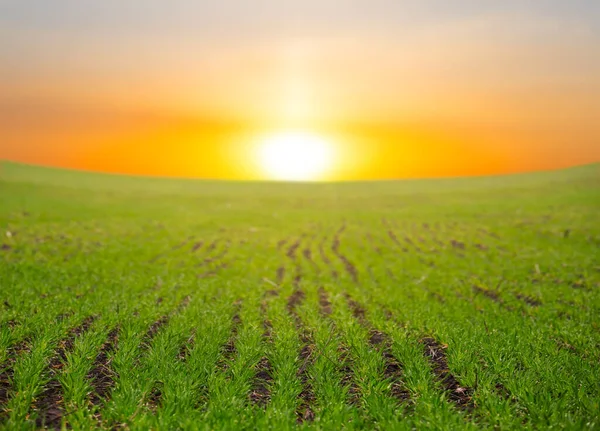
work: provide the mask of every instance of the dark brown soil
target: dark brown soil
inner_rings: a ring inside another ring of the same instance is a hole
[[[117,348],[120,328],[118,327],[109,332],[106,342],[102,346],[87,377],[93,389],[90,399],[91,403],[95,406],[100,406],[114,387],[116,374],[112,369],[111,364],[112,358],[112,354]]]
[[[391,382],[391,395],[398,400],[402,402],[406,401],[410,399],[410,392],[406,389],[402,379],[403,375],[402,366],[398,359],[393,355],[391,348],[391,342],[389,336],[382,332],[372,329],[369,341],[370,345],[382,353],[385,362],[384,377]]]
[[[319,272],[320,268],[319,267],[313,258],[312,252],[310,248],[308,247],[303,250],[303,255],[305,258],[310,264],[316,272]]]
[[[263,356],[259,362],[255,367],[255,374],[253,378],[252,387],[249,396],[251,403],[263,407],[267,405],[271,398],[271,388],[274,380],[273,377],[273,368],[268,356]],[[268,302],[264,299],[261,304],[261,313],[263,317],[263,328],[264,330],[262,338],[265,345],[271,345],[273,342],[273,338],[272,333],[273,327],[271,322],[268,318]]]
[[[569,351],[573,353],[578,353],[577,348],[572,345],[566,341],[561,339],[555,338],[554,340],[557,345],[559,349],[563,349]]]
[[[366,318],[366,311],[361,304],[352,299],[346,292],[345,297],[354,317],[364,326],[370,328],[371,326],[370,322]]]
[[[6,362],[0,365],[0,419],[5,412],[1,408],[8,402],[11,389],[11,384],[14,372],[13,368],[15,363],[19,356],[29,353],[30,349],[30,339],[26,339],[16,345],[9,348]]]
[[[465,247],[466,249],[465,243],[453,239],[450,243],[454,249],[455,248],[461,250],[465,250]]]
[[[342,262],[347,272],[348,272],[355,283],[358,283],[358,272],[356,268],[345,256],[340,253],[337,254],[338,257]]]
[[[402,244],[401,244],[393,230],[389,229],[387,231],[388,235],[390,238],[397,246],[402,247]]]
[[[336,232],[333,239],[333,243],[332,247],[335,252],[338,248],[339,248],[341,235],[345,232],[346,228],[346,224],[343,224]]]
[[[241,307],[241,300],[237,300],[235,304],[235,313],[232,319],[232,325],[229,339],[221,348],[222,355],[218,362],[217,367],[223,370],[227,370],[229,368],[229,364],[234,358],[237,353],[236,343],[239,330],[242,324],[242,320],[239,314]]]
[[[542,305],[542,302],[535,298],[522,294],[517,293],[515,296],[518,299],[524,302],[533,307],[537,307]]]
[[[177,358],[181,361],[185,362],[187,359],[190,353],[193,349],[195,345],[196,339],[196,329],[194,328],[190,336],[186,341],[181,347],[178,354]]]
[[[298,329],[302,329],[303,324],[297,312],[297,307],[301,305],[305,298],[305,293],[301,290],[298,289],[293,292],[293,294],[288,297],[287,306],[288,313],[295,319],[296,325]]]
[[[480,293],[497,303],[502,303],[502,300],[497,292],[474,285],[472,290],[476,293]]]
[[[89,316],[78,326],[69,331],[69,336],[60,342],[58,347],[50,361],[49,366],[49,381],[45,386],[41,394],[37,397],[32,410],[37,411],[36,426],[40,428],[61,429],[63,415],[64,411],[62,387],[58,379],[58,375],[63,368],[67,358],[67,354],[73,351],[75,339],[88,331],[92,324],[97,318],[97,316]]]
[[[263,337],[267,342],[272,342],[272,331],[273,327],[272,322],[268,319],[264,318],[266,319],[263,322],[263,326],[264,330]]]
[[[496,239],[500,239],[500,236],[497,234],[493,232],[488,231],[484,229],[481,229],[480,231]]]
[[[325,264],[329,266],[332,266],[332,262],[331,261],[325,252],[325,249],[324,244],[326,240],[326,238],[325,237],[319,245],[319,251],[322,259]]]
[[[373,237],[370,233],[367,233],[366,236],[367,240],[371,247],[377,254],[381,255],[382,253],[381,249],[375,244],[375,241]]]
[[[325,251],[325,246],[326,238],[323,238],[322,242],[319,245],[319,251],[321,258],[326,265],[330,268],[331,274],[334,280],[338,279],[339,275],[334,266],[331,260],[327,255]]]
[[[296,255],[297,251],[301,244],[301,240],[299,239],[289,247],[286,254],[290,259],[296,259]]]
[[[228,248],[224,248],[219,254],[214,256],[210,256],[204,259],[203,260],[198,266],[202,266],[215,262],[222,260],[228,253]]]
[[[296,268],[296,275],[294,276],[293,283],[296,288],[299,289],[300,282],[301,282],[303,277],[301,268],[298,265]]]
[[[449,369],[445,352],[446,346],[442,345],[432,337],[426,337],[420,341],[424,347],[424,354],[432,366],[437,380],[448,395],[449,399],[459,408],[465,410],[470,410],[474,408],[474,403],[472,399],[473,390],[460,384],[456,377],[451,373]]]
[[[314,263],[312,259],[312,253],[310,249],[311,248],[304,248],[303,251],[303,255],[309,262]]]
[[[323,316],[328,316],[332,314],[332,305],[330,301],[329,300],[328,294],[323,287],[319,287],[319,299],[320,311]]]
[[[225,269],[229,267],[229,263],[221,263],[213,269],[209,271],[202,273],[201,272],[198,276],[199,279],[204,279],[216,276],[220,270],[221,270]]]
[[[296,306],[301,305],[305,298],[305,293],[300,290],[296,290],[288,299],[288,311],[293,312],[295,312]]]
[[[297,411],[298,423],[311,422],[315,420],[315,414],[313,408],[316,398],[312,385],[310,376],[308,371],[315,361],[314,350],[315,349],[312,337],[305,332],[300,338],[303,339],[304,343],[299,355],[300,367],[297,373],[298,377],[302,384],[302,391],[299,396],[300,402]]]
[[[300,424],[306,422],[312,422],[315,417],[313,406],[316,399],[308,370],[314,363],[315,357],[313,353],[315,349],[314,341],[311,334],[307,330],[302,320],[297,312],[297,307],[303,303],[305,298],[305,293],[298,289],[288,299],[287,305],[288,313],[294,318],[296,327],[299,332],[299,337],[302,343],[302,347],[299,353],[300,366],[297,375],[302,384],[302,391],[299,396],[299,404],[296,412],[298,417],[297,422]]]
[[[356,381],[353,369],[354,369],[354,362],[350,354],[350,349],[344,345],[340,345],[339,350],[341,365],[340,371],[342,376],[341,381],[342,386],[348,388],[348,393],[349,397],[348,401],[350,405],[356,406],[359,404],[360,396],[360,389]]]
[[[146,398],[146,405],[149,410],[155,413],[160,404],[162,399],[162,389],[164,385],[161,381],[156,381],[150,390]]]
[[[280,285],[283,281],[285,276],[285,267],[282,266],[277,269],[276,279],[276,283]]]
[[[200,249],[204,244],[204,242],[202,241],[198,241],[200,242],[195,243],[192,248],[192,252],[194,252]]]
[[[164,315],[158,319],[158,320],[151,324],[143,339],[143,342],[147,347],[163,326],[167,324],[170,318],[168,315]]]
[[[206,250],[206,252],[211,252],[215,250],[216,249],[219,242],[219,240],[217,239],[210,243]]]
[[[174,251],[178,250],[182,248],[186,245],[191,241],[191,238],[190,238],[172,247],[173,252]]]
[[[20,325],[21,325],[21,322],[17,320],[10,320],[5,324],[7,325],[10,330],[11,328],[11,330]]]
[[[410,394],[406,388],[402,379],[403,375],[402,366],[400,362],[393,354],[391,348],[391,341],[388,335],[374,328],[372,323],[366,318],[366,311],[362,305],[355,301],[347,294],[345,294],[349,306],[354,316],[359,322],[364,327],[370,331],[369,342],[370,346],[377,350],[382,354],[385,364],[384,377],[391,382],[391,395],[400,402],[406,401],[410,398]]]
[[[258,364],[257,364],[251,392],[249,396],[251,403],[264,407],[268,404],[271,398],[271,387],[274,380],[272,376],[273,374],[273,369],[268,357],[262,357]]]

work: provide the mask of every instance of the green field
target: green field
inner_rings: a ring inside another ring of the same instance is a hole
[[[79,429],[382,429],[600,429],[600,164],[560,171],[489,178],[324,184],[278,184],[135,178],[37,168],[5,163],[0,168],[0,429],[68,428]]]

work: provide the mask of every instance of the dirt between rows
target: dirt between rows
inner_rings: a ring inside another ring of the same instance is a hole
[[[419,341],[424,345],[424,354],[432,366],[436,379],[441,385],[448,395],[450,400],[461,409],[466,410],[470,410],[474,408],[474,403],[472,398],[473,390],[460,384],[457,378],[450,372],[445,351],[447,346],[441,344],[432,337],[426,337]]]
[[[2,409],[8,403],[11,390],[11,382],[14,375],[14,365],[18,358],[29,353],[31,348],[31,339],[27,338],[8,350],[7,360],[4,364],[0,365],[0,420],[7,412]]]
[[[323,316],[328,316],[332,314],[332,305],[330,301],[329,302],[329,297],[327,292],[323,287],[319,287],[319,299],[320,311]]]
[[[384,371],[384,377],[391,382],[391,396],[403,404],[410,399],[410,393],[406,388],[403,381],[403,367],[401,363],[395,356],[392,351],[392,347],[391,339],[388,335],[381,331],[377,330],[367,317],[366,309],[362,305],[356,301],[346,292],[345,295],[348,305],[351,310],[353,315],[364,328],[369,330],[369,342],[370,346],[380,352],[383,358],[385,366]]]
[[[344,224],[336,233],[334,237],[333,242],[331,249],[334,254],[342,263],[345,269],[351,277],[355,283],[358,283],[358,271],[354,264],[343,254],[340,251],[341,240],[341,236],[346,229]]]
[[[237,353],[236,343],[238,334],[242,324],[242,320],[240,314],[242,302],[239,299],[234,305],[235,309],[235,313],[232,318],[232,324],[229,338],[226,343],[222,346],[221,351],[222,355],[217,364],[218,368],[224,371],[228,369],[230,365],[229,365]]]
[[[253,378],[252,387],[249,397],[252,404],[264,407],[271,401],[271,388],[274,381],[273,374],[273,367],[268,356],[263,356],[255,367],[255,374]],[[273,327],[271,322],[268,318],[268,303],[265,298],[261,304],[261,313],[263,317],[263,327],[264,331],[262,337],[265,347],[273,344],[273,334],[272,336]],[[266,298],[274,296],[267,291],[263,296]],[[279,292],[275,292],[277,296]]]
[[[316,398],[309,373],[309,370],[315,362],[315,357],[314,352],[316,348],[313,337],[307,329],[297,311],[297,307],[301,305],[305,299],[305,294],[302,290],[298,289],[288,298],[287,308],[289,313],[294,319],[302,346],[299,353],[300,366],[297,372],[297,376],[302,384],[302,390],[299,396],[299,405],[296,412],[297,416],[297,421],[300,425],[305,422],[311,422],[315,420],[314,405]]]
[[[63,340],[59,342],[59,345],[50,361],[48,370],[49,380],[41,394],[36,399],[31,409],[37,412],[36,423],[37,427],[42,428],[61,429],[64,412],[64,406],[62,386],[58,379],[58,375],[64,367],[66,362],[68,353],[73,352],[75,339],[87,332],[98,316],[89,316],[79,325],[69,331],[69,336]]]
[[[94,406],[99,407],[103,404],[114,387],[116,378],[116,374],[113,370],[111,365],[112,361],[112,354],[117,350],[120,327],[117,326],[109,332],[107,339],[101,347],[94,361],[92,368],[87,376],[93,390],[89,396],[90,401]]]

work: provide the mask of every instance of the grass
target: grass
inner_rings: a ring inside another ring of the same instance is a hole
[[[330,184],[246,183],[134,178],[48,169],[3,163],[0,175],[0,427],[7,429],[67,428],[82,429],[384,429],[595,429],[600,427],[600,170],[599,164],[561,171],[490,178]]]

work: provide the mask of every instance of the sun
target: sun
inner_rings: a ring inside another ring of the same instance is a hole
[[[314,134],[305,132],[286,132],[267,136],[261,140],[259,151],[259,161],[261,168],[268,177],[272,179],[287,181],[312,181],[321,179],[332,166],[334,145],[326,139]]]

